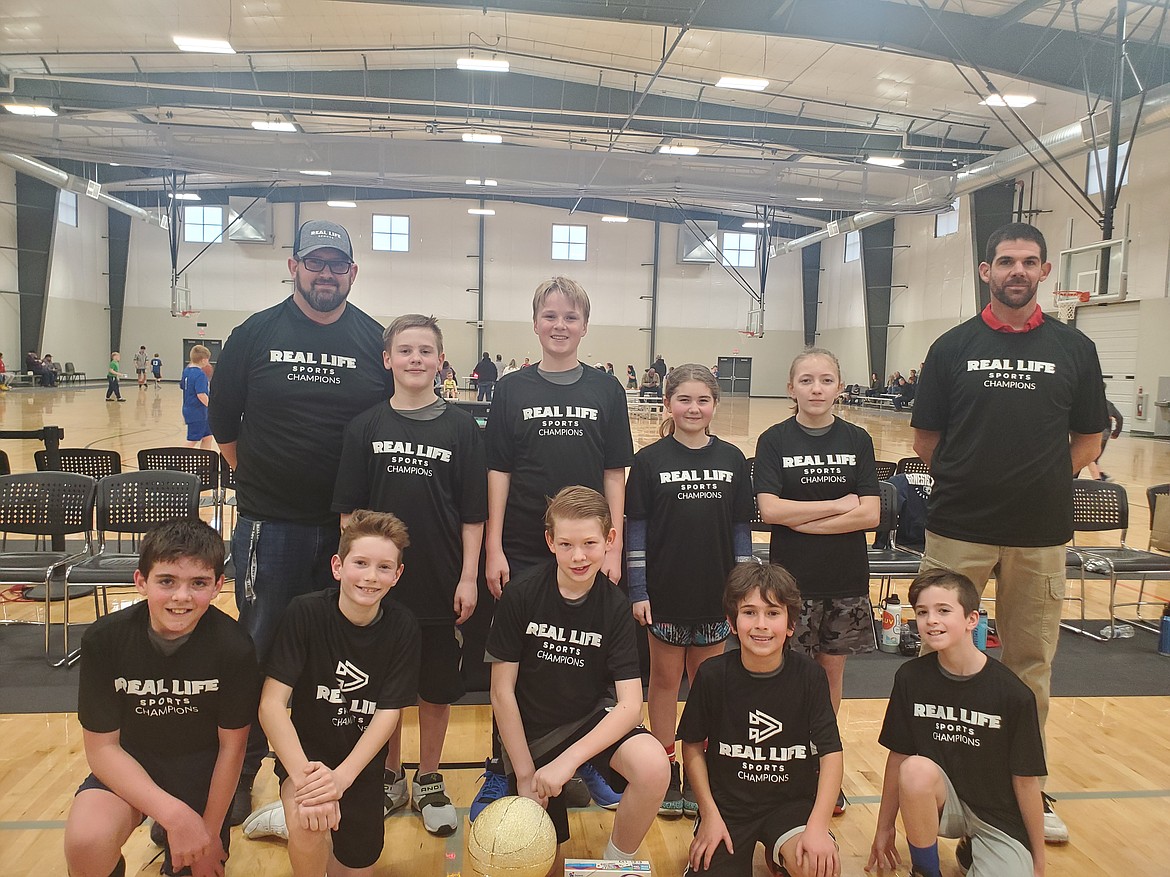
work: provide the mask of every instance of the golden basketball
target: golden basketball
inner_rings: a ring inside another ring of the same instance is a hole
[[[464,865],[467,872],[478,877],[545,877],[555,859],[557,846],[555,828],[545,810],[536,802],[527,797],[510,796],[499,799],[487,806],[471,824],[468,832]]]

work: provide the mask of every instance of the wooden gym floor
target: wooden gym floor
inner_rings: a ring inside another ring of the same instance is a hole
[[[1069,846],[1048,848],[1048,873],[1071,877],[1119,873],[1141,877],[1167,874],[1170,846],[1165,817],[1170,799],[1170,772],[1165,729],[1170,726],[1170,698],[1162,697],[1054,698],[1047,730],[1050,775],[1047,786],[1073,836]],[[64,875],[63,828],[72,793],[87,771],[75,714],[0,715],[0,873],[7,875]],[[32,429],[55,424],[65,429],[65,445],[117,449],[130,469],[139,448],[181,444],[185,433],[180,411],[181,396],[173,383],[140,390],[129,380],[122,385],[126,404],[103,402],[104,387],[16,390],[0,395],[0,429]],[[846,755],[844,788],[852,803],[845,815],[834,820],[845,877],[862,874],[875,822],[885,751],[875,742],[886,702],[881,698],[844,700],[839,719]],[[405,877],[431,877],[461,872],[463,830],[447,840],[427,836],[417,816],[401,812],[387,820],[386,847],[377,873]],[[1110,443],[1103,468],[1127,488],[1131,505],[1130,544],[1145,548],[1148,532],[1145,487],[1170,480],[1170,443],[1124,436]],[[751,455],[759,433],[790,413],[787,399],[729,399],[720,406],[714,431]],[[487,706],[456,706],[444,754],[445,762],[480,763],[487,754],[490,718]],[[640,851],[661,877],[673,877],[682,871],[694,822],[658,819]],[[908,415],[849,408],[839,413],[871,432],[879,459],[894,460],[912,454]],[[273,840],[249,841],[235,830],[228,874],[285,876],[291,872],[282,843]],[[600,853],[607,839],[613,815],[592,807],[571,812],[573,837],[564,850],[569,857]],[[158,852],[141,827],[125,848],[130,874],[159,874]],[[445,773],[450,795],[464,813],[478,786],[479,769],[449,769]],[[37,441],[4,441],[15,472],[32,470]],[[266,767],[256,785],[256,804],[275,798],[276,781]],[[406,715],[405,755],[417,752],[417,725],[414,713]],[[635,423],[635,441],[640,447],[654,440],[653,426]],[[1105,617],[1105,605],[1098,586],[1088,609],[1089,618]],[[34,607],[4,603],[2,617],[28,616]],[[1170,584],[1160,583],[1147,590],[1162,600],[1170,598]],[[960,874],[950,854],[944,853],[944,875]],[[73,618],[84,622],[89,605],[77,600]],[[1155,649],[1154,635],[1139,630],[1136,635]],[[1110,660],[1109,643],[1100,643],[1101,660]],[[219,598],[224,609],[233,610],[231,595]],[[768,873],[757,859],[757,877]],[[908,859],[903,837],[899,839],[904,861]]]

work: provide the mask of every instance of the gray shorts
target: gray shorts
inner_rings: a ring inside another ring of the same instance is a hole
[[[973,862],[967,877],[1030,877],[1033,873],[1033,862],[1031,854],[1025,845],[1012,836],[979,818],[960,798],[946,773],[938,767],[947,787],[947,798],[940,816],[939,836],[950,838],[959,838],[965,836],[970,838]]]
[[[810,655],[821,654],[839,656],[857,655],[871,652],[877,649],[873,618],[873,608],[867,595],[862,597],[802,599],[801,613],[796,622],[793,637],[795,644]]]

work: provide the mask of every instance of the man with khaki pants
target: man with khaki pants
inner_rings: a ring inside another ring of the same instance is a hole
[[[1100,365],[1094,343],[1076,329],[1044,315],[1036,301],[1037,287],[1051,272],[1043,236],[1030,224],[1012,223],[992,232],[979,272],[992,297],[984,312],[945,333],[931,345],[921,374],[912,416],[915,452],[929,465],[935,483],[929,500],[924,568],[944,567],[968,575],[982,595],[991,574],[996,576],[996,624],[1003,647],[1003,662],[1035,692],[1041,730],[1047,718],[1052,660],[1056,651],[1064,592],[1065,545],[1072,537],[1072,478],[1095,457],[1107,418]],[[1045,841],[1067,843],[1068,830],[1045,795]]]

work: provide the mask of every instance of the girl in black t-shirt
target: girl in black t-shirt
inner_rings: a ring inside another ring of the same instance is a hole
[[[650,672],[648,708],[652,731],[671,760],[671,783],[659,812],[666,817],[697,816],[697,804],[680,782],[679,766],[675,760],[676,715],[679,686],[684,668],[692,681],[702,661],[721,653],[731,629],[721,610],[722,585],[735,562],[751,558],[750,520],[753,512],[749,466],[740,450],[708,433],[719,397],[719,387],[709,368],[688,363],[671,370],[665,381],[665,418],[660,428],[661,440],[637,453],[626,486],[628,585],[634,618],[649,630]]]
[[[872,439],[862,428],[835,417],[832,406],[841,390],[840,365],[834,354],[822,348],[808,348],[796,357],[791,365],[788,392],[795,402],[796,415],[766,430],[758,440],[754,474],[754,486],[762,520],[772,525],[770,560],[787,568],[796,579],[804,601],[793,639],[826,670],[834,710],[839,710],[846,657],[875,649],[865,531],[879,523],[880,505]],[[842,813],[846,803],[842,794],[837,810]]]

